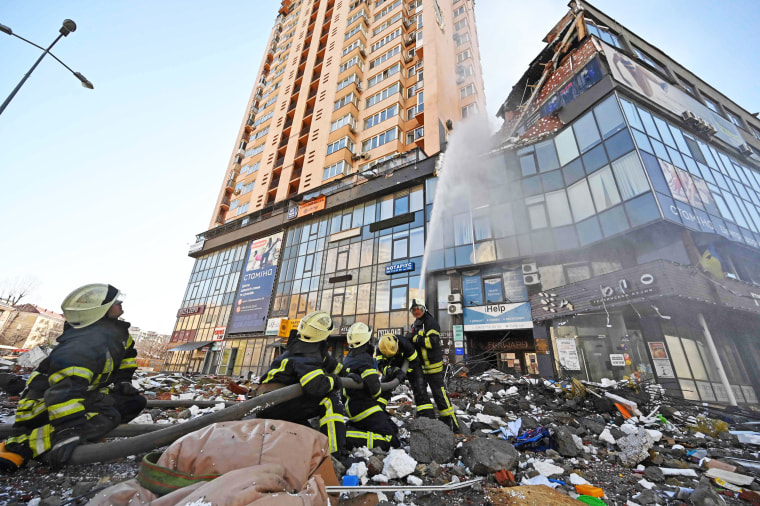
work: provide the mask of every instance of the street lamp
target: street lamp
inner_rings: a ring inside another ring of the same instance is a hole
[[[0,24],[0,31],[12,36],[16,37],[44,51],[6,99],[0,106],[0,115],[3,112],[25,82],[46,55],[49,54],[69,71],[81,82],[82,86],[90,89],[94,89],[94,85],[80,73],[74,71],[54,55],[50,52],[51,48],[63,37],[76,30],[76,25],[73,20],[68,19],[64,20],[60,29],[58,36],[46,49],[14,33],[10,27]]]

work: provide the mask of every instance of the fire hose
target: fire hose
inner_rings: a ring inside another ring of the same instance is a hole
[[[300,397],[303,393],[300,383],[274,390],[224,409],[177,425],[173,425],[153,432],[116,441],[78,446],[74,452],[68,464],[86,464],[111,460],[150,451],[156,448],[168,445],[181,437],[211,424],[242,419],[247,414]],[[342,386],[349,389],[363,388],[363,384],[354,381],[348,378],[341,378]],[[399,379],[394,379],[381,385],[383,391],[393,391],[400,383]],[[402,369],[405,373],[408,369],[408,363],[404,362]]]

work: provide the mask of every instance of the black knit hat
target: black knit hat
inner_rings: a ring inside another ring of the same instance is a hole
[[[104,305],[112,301],[118,295],[119,291],[118,289],[113,286],[109,284],[106,296],[101,305]]]

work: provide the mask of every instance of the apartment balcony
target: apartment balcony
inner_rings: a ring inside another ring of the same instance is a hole
[[[226,208],[229,209],[231,199],[230,199],[229,195],[227,195],[222,199],[221,204],[221,206]]]
[[[292,181],[300,178],[302,174],[302,169],[300,168],[297,168],[296,170],[295,168],[291,174],[290,179]]]
[[[306,146],[303,146],[297,150],[295,155],[295,159],[298,159],[304,156],[305,156],[306,150]]]
[[[277,168],[282,166],[284,162],[284,156],[282,157],[277,158],[274,164],[274,168]]]
[[[279,185],[281,178],[277,177],[279,178],[274,179],[270,182],[270,186],[269,187],[271,192],[272,189],[276,189],[280,186]]]
[[[314,111],[314,106],[307,108],[304,113],[304,118],[308,117],[312,115]]]
[[[285,121],[285,122],[283,126],[283,130],[288,128],[292,126],[293,120],[292,116]]]

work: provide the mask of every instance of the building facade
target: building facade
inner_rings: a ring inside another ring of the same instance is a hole
[[[65,320],[62,315],[31,304],[23,304],[15,306],[0,306],[0,344],[26,349],[30,349],[41,345],[54,344],[57,338],[62,333]]]
[[[533,373],[594,381],[632,377],[659,382],[671,393],[689,400],[730,404],[757,404],[760,306],[760,120],[647,42],[586,2],[571,2],[569,12],[544,39],[546,44],[498,111],[504,122],[490,153],[477,164],[478,174],[466,177],[489,182],[483,188],[448,199],[454,209],[442,222],[443,232],[430,240],[429,284],[436,287],[440,320],[454,332],[456,352],[473,367],[497,367],[520,374]],[[437,190],[464,184],[444,184],[450,170],[446,164]]]
[[[268,365],[281,340],[276,336],[281,319],[296,319],[316,308],[330,310],[337,320],[333,343],[339,351],[347,325],[361,320],[383,330],[408,326],[407,300],[418,291],[429,198],[425,180],[434,174],[436,156],[445,148],[450,130],[462,119],[485,109],[473,0],[302,0],[294,2],[285,0],[280,5],[261,66],[223,180],[208,231],[199,235],[189,254],[196,260],[178,315],[163,370],[237,375],[260,374]]]

